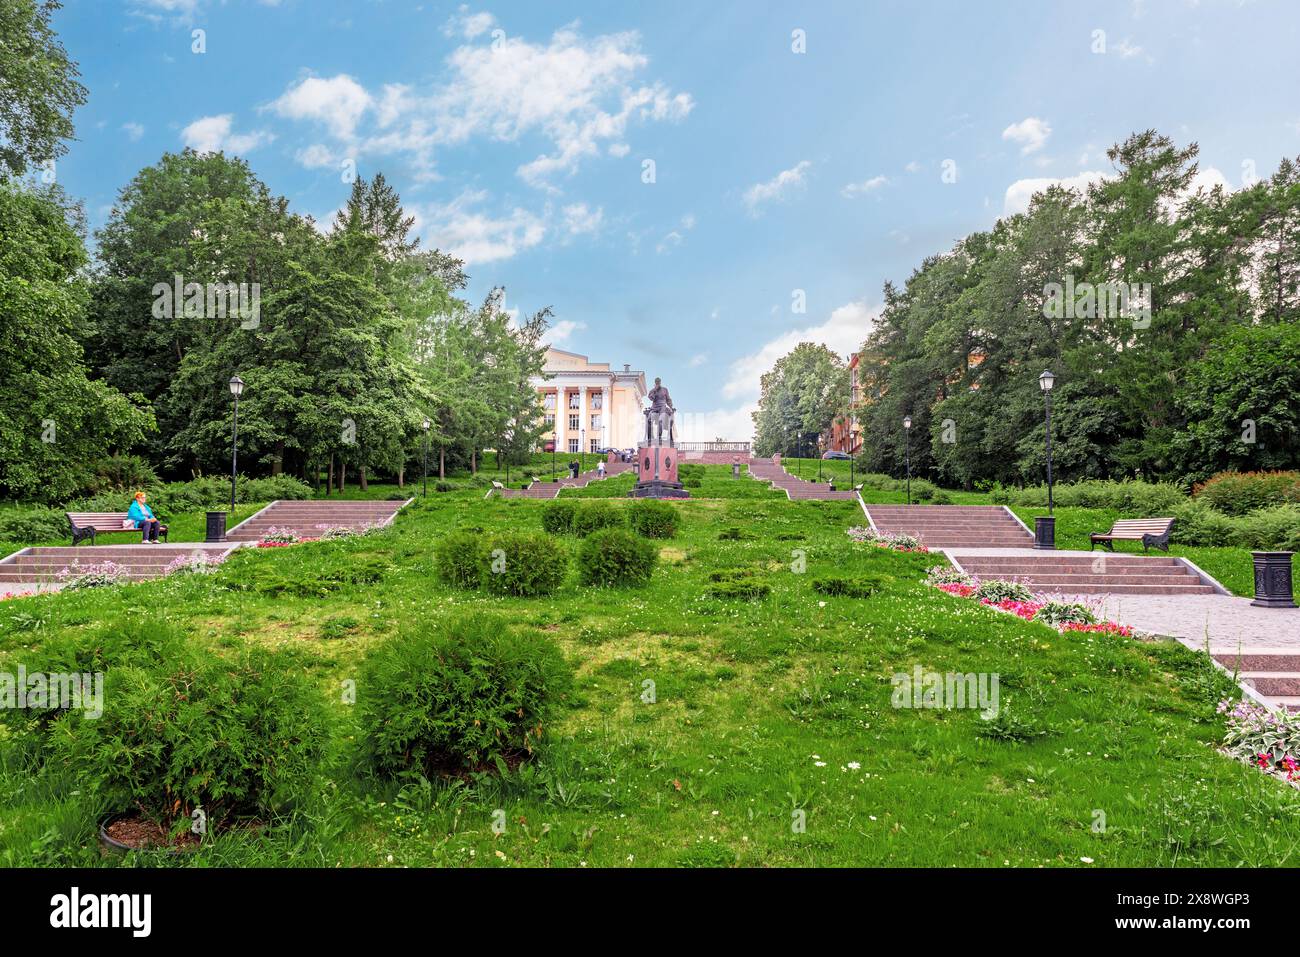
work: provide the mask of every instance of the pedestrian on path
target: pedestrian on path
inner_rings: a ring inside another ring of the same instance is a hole
[[[606,467],[605,462],[603,459],[598,462],[597,469],[599,479],[605,478],[606,474]]]

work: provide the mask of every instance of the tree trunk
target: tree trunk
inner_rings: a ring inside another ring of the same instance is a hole
[[[359,487],[362,492],[368,491],[367,470],[366,466],[360,466],[358,470],[358,475]]]
[[[439,479],[445,479],[445,449],[441,447],[439,449]]]
[[[285,442],[282,440],[276,443],[276,454],[272,463],[272,476],[279,476],[283,471],[283,463],[285,451]]]
[[[345,492],[346,488],[347,466],[346,461],[341,458],[339,469],[339,478],[338,489],[340,493]]]
[[[471,452],[471,475],[477,475],[477,449],[473,449]]]
[[[404,488],[404,481],[405,463],[399,469],[397,473],[397,484],[399,488]]]
[[[335,477],[334,456],[332,452],[329,458],[327,473],[327,479],[326,492],[327,498],[334,490]]]

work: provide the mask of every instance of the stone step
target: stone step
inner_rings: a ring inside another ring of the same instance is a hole
[[[1239,669],[1243,672],[1300,672],[1300,654],[1255,654],[1215,653],[1212,658],[1230,669]]]
[[[1045,574],[1038,572],[1028,572],[1017,575],[1004,576],[1046,587],[1050,586],[1059,590],[1066,586],[1078,586],[1087,590],[1083,586],[1110,584],[1146,585],[1181,585],[1186,584],[1199,585],[1199,581],[1186,575],[1174,574],[1131,574],[1121,575],[1063,574]],[[992,576],[976,576],[988,578]]]
[[[1173,595],[1214,594],[1214,589],[1207,585],[1197,584],[1175,585],[1136,585],[1119,583],[1087,586],[1084,591],[1075,592],[1061,586],[1042,586],[1040,590],[1033,580],[1023,582],[1032,589],[1059,594],[1136,594]]]
[[[1087,559],[1077,560],[1045,557],[1041,560],[1009,559],[992,559],[956,554],[957,561],[968,571],[977,568],[992,571],[1009,569],[1050,570],[1082,570],[1092,573],[1108,573],[1114,571],[1128,571],[1148,569],[1187,569],[1185,565],[1172,558],[1166,559],[1154,558],[1147,560],[1137,559],[1126,562],[1119,562],[1109,558],[1103,563],[1095,563]]]
[[[1270,674],[1242,673],[1237,676],[1242,681],[1248,683],[1260,694],[1270,697],[1287,697],[1300,696],[1300,673],[1284,674]]]

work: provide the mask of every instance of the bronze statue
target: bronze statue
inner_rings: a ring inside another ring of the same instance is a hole
[[[648,398],[651,404],[645,412],[646,420],[646,429],[645,444],[664,445],[664,435],[667,431],[669,447],[675,447],[674,432],[674,409],[668,389],[662,385],[660,377],[655,377],[655,387],[649,391]]]

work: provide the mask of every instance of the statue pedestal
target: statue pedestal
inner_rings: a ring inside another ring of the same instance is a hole
[[[632,497],[663,498],[688,498],[689,494],[678,479],[678,451],[670,446],[648,445],[642,444],[637,451],[638,481],[628,496]]]

